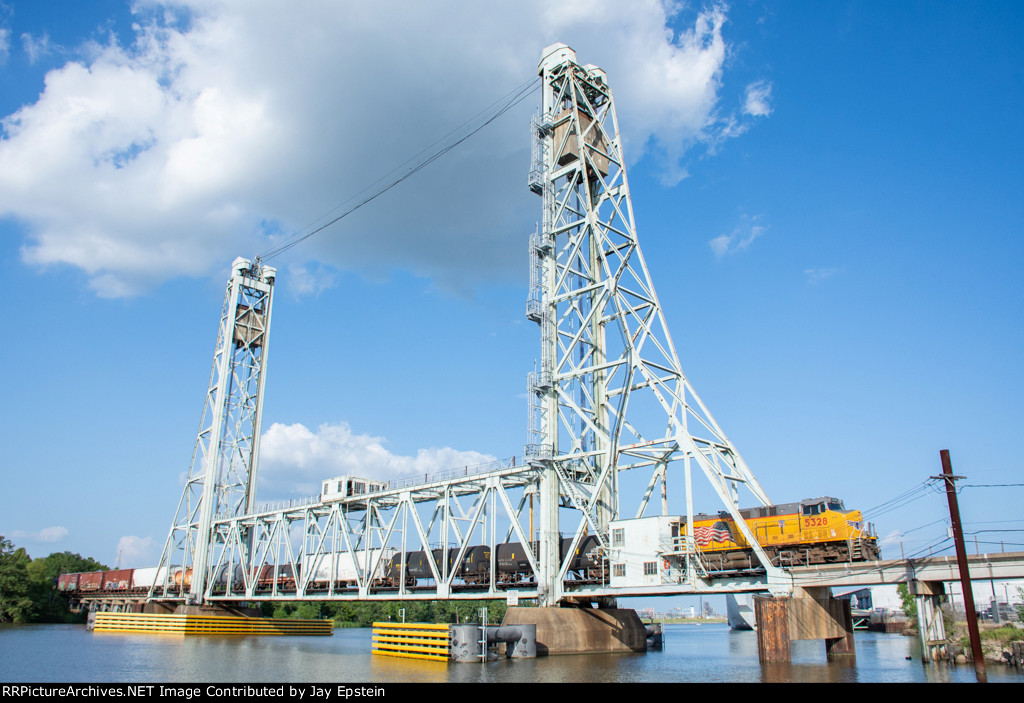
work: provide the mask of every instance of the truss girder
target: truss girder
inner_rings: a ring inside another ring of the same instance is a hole
[[[535,489],[538,470],[529,466],[509,467],[486,474],[341,501],[331,501],[215,521],[212,527],[214,552],[203,595],[205,600],[304,600],[411,599],[504,597],[495,557],[499,531],[514,535],[524,545],[531,543],[526,520],[527,493]],[[479,583],[467,585],[461,575],[449,569],[450,563],[460,564],[469,551],[481,545],[490,547],[491,561]],[[432,577],[412,584],[405,571],[408,555],[420,552]],[[352,584],[346,587],[323,574],[337,574],[340,563],[346,564]],[[384,577],[395,555],[402,571],[400,577],[389,582]],[[534,574],[539,569],[536,554],[527,549],[526,558]],[[532,589],[519,587],[525,598],[533,595]],[[476,537],[481,530],[487,536],[483,539]]]

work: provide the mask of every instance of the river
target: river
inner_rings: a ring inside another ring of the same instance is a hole
[[[893,634],[857,632],[855,662],[826,661],[823,641],[793,641],[791,664],[762,664],[758,661],[756,633],[731,631],[726,624],[665,625],[665,649],[644,654],[600,654],[546,657],[533,660],[504,660],[480,664],[443,664],[370,655],[370,629],[337,629],[332,637],[248,637],[143,635],[94,633],[78,625],[0,626],[0,682],[37,683],[415,683],[468,682],[477,683],[560,682],[622,683],[633,682],[835,682],[973,682],[975,677],[973,666],[925,665],[919,661],[917,639]],[[989,682],[1024,683],[1024,675],[1002,665],[988,665]]]

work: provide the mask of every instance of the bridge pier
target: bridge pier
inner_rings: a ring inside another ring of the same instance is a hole
[[[646,628],[635,611],[630,609],[575,607],[508,607],[501,627],[513,627],[523,625],[536,625],[536,652],[538,656],[561,654],[611,652],[647,652],[647,637]]]
[[[804,588],[796,587],[793,597],[755,597],[754,602],[758,634],[759,659],[763,662],[791,661],[790,642],[794,640],[809,640],[820,639],[825,641],[826,653],[829,660],[855,656],[855,646],[853,636],[853,622],[849,601],[832,599],[829,588]]]
[[[949,659],[949,652],[945,629],[941,603],[945,595],[945,584],[941,582],[911,580],[908,585],[910,593],[916,597],[919,635],[922,647],[922,662],[928,662]]]

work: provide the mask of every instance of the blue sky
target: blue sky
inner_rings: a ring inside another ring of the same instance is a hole
[[[623,129],[638,235],[686,374],[774,501],[833,494],[864,510],[916,488],[913,501],[875,519],[887,557],[945,544],[946,498],[919,486],[939,469],[939,449],[950,449],[955,471],[968,477],[960,502],[969,535],[986,551],[1024,549],[1023,468],[1014,448],[1021,432],[1024,230],[1023,11],[1018,3],[780,3],[686,4],[669,13],[658,3],[519,4],[498,14],[469,4],[354,6],[341,13],[326,1],[288,12],[281,3],[34,2],[0,1],[0,282],[4,296],[0,433],[5,445],[0,532],[36,556],[67,550],[134,567],[155,563],[174,514],[198,427],[230,261],[268,251],[532,76],[543,47],[560,40],[608,72]],[[537,327],[525,320],[528,236],[540,216],[539,200],[526,190],[529,115],[540,101],[536,94],[437,163],[280,258],[265,409],[262,499],[310,495],[322,479],[354,464],[383,477],[520,454],[526,438],[525,378],[538,354]]]

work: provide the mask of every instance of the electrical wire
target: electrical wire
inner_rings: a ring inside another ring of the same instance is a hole
[[[539,77],[517,87],[469,120],[442,137],[329,212],[313,222],[318,222],[364,193],[372,191],[351,207],[305,234],[297,232],[289,237],[290,241],[260,256],[261,261],[268,261],[329,227],[390,190],[446,154],[492,123],[531,94],[539,82]],[[374,186],[389,178],[392,174],[406,167],[409,163],[413,163],[399,176],[374,189]],[[445,143],[449,138],[467,128],[471,128],[469,132],[449,143]],[[472,126],[477,119],[484,119],[478,125]],[[419,158],[428,152],[427,157]],[[443,145],[434,149],[439,144]]]
[[[1013,483],[1009,484],[964,484],[961,488],[981,488],[1004,487],[1020,487],[1024,486],[1024,483]]]
[[[875,520],[879,517],[888,513],[902,508],[927,496],[930,488],[927,482],[923,482],[889,500],[862,512],[862,514],[865,520]]]
[[[862,511],[865,515],[884,508],[895,502],[902,500],[918,492],[927,487],[927,482],[922,482],[909,489],[877,505]]]
[[[949,521],[944,518],[921,526],[899,533],[901,537],[902,536],[913,533],[914,532],[939,523],[945,523]]]

